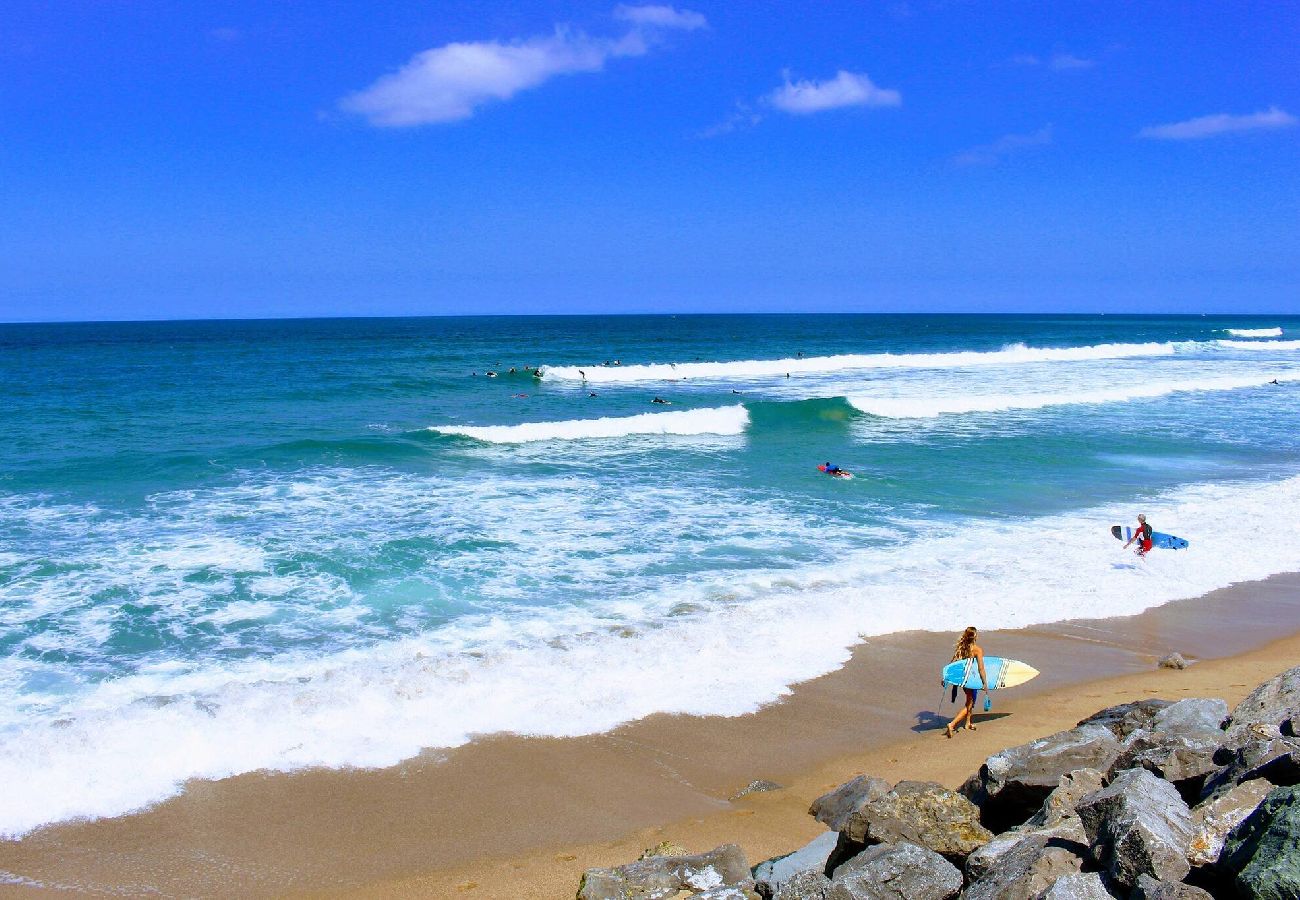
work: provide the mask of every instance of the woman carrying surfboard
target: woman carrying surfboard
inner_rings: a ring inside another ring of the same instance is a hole
[[[970,659],[974,659],[978,667],[981,685],[987,690],[988,680],[985,670],[983,650],[975,643],[977,636],[977,630],[973,625],[965,629],[955,645],[952,662]],[[978,689],[962,686],[965,693],[965,705],[946,727],[946,737],[952,738],[956,727],[965,721],[968,730],[976,730],[973,720],[973,711],[978,693]]]

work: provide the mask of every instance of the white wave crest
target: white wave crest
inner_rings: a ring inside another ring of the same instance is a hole
[[[510,444],[540,441],[615,438],[637,435],[741,435],[749,421],[748,412],[742,405],[736,406],[656,413],[649,413],[632,416],[495,426],[459,426],[447,425],[431,426],[429,430],[445,434],[458,434],[489,443]]]
[[[1272,327],[1274,328],[1252,329],[1237,329],[1231,328],[1225,329],[1225,332],[1235,337],[1254,338],[1280,337],[1283,333],[1282,327]]]
[[[995,351],[967,351],[921,354],[867,354],[785,359],[653,364],[610,367],[543,366],[542,371],[545,379],[610,383],[631,383],[647,381],[674,381],[686,379],[717,380],[782,377],[787,374],[829,374],[862,369],[898,368],[954,368],[971,366],[1090,360],[1173,355],[1180,345],[1173,343],[1144,343],[1140,344],[1108,344],[1063,348],[1036,348],[1017,343]]]
[[[909,397],[886,397],[855,395],[846,398],[853,407],[868,414],[885,418],[931,418],[946,414],[1038,409],[1061,405],[1116,403],[1170,395],[1175,393],[1219,391],[1258,387],[1268,384],[1275,377],[1280,382],[1300,381],[1300,376],[1275,376],[1261,375],[1253,377],[1225,377],[1183,381],[1175,383],[1145,383],[1093,391],[1081,390],[1053,393],[969,395],[956,394]]]
[[[1216,341],[1219,346],[1235,349],[1243,349],[1263,351],[1272,351],[1295,350],[1300,349],[1300,340],[1269,341],[1263,340],[1235,340],[1224,339]]]

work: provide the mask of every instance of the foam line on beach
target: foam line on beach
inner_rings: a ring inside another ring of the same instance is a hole
[[[868,369],[956,368],[972,366],[991,366],[1046,362],[1065,362],[1174,355],[1186,342],[1152,342],[1136,344],[1103,344],[1077,347],[1051,348],[1013,344],[994,351],[970,351],[894,354],[890,353],[845,355],[723,362],[692,362],[613,366],[542,366],[543,377],[548,380],[611,383],[694,380],[735,380],[783,377],[787,374],[829,374]]]
[[[635,435],[738,435],[743,433],[749,421],[749,414],[743,405],[727,407],[648,413],[625,417],[614,417],[492,426],[469,426],[447,425],[430,426],[428,430],[444,434],[459,435],[494,444],[511,444],[546,441],[620,438]]]
[[[220,778],[248,771],[391,766],[429,747],[453,747],[490,733],[566,736],[597,733],[654,713],[740,715],[781,697],[794,684],[839,668],[861,637],[934,626],[935,622],[976,621],[984,628],[1013,628],[1078,616],[1118,616],[1279,572],[1300,570],[1300,547],[1288,529],[1265,530],[1242,542],[1242,521],[1291,521],[1300,515],[1300,476],[1273,482],[1198,485],[1147,498],[1141,505],[1158,528],[1193,539],[1191,551],[1157,551],[1141,562],[1120,550],[1105,526],[1130,519],[1136,504],[1126,501],[1043,517],[928,523],[914,534],[900,521],[897,540],[797,568],[718,573],[708,579],[682,580],[648,598],[623,585],[619,601],[599,608],[577,605],[468,616],[441,627],[321,656],[299,649],[265,657],[155,666],[102,682],[64,699],[58,714],[24,720],[12,709],[0,737],[0,834],[14,838],[48,822],[122,814],[173,795],[191,778]],[[1075,540],[1042,540],[1044,535],[1066,535]]]
[[[1117,403],[1190,392],[1211,392],[1260,387],[1268,384],[1275,378],[1280,383],[1300,381],[1300,376],[1262,375],[1254,377],[1223,377],[1168,383],[1142,383],[1107,389],[1025,394],[993,394],[985,395],[955,394],[896,397],[854,395],[847,397],[848,402],[859,411],[883,418],[932,418],[947,414],[954,414],[1038,409],[1055,406]]]
[[[1247,338],[1258,338],[1281,337],[1284,330],[1280,327],[1273,327],[1271,328],[1249,329],[1230,328],[1224,329],[1226,333],[1234,337]]]

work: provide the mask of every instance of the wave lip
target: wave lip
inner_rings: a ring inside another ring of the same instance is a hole
[[[1176,344],[1151,342],[1139,344],[1106,344],[1060,348],[1038,348],[1015,343],[995,351],[967,351],[893,354],[887,353],[722,362],[665,363],[612,367],[542,366],[543,377],[549,380],[581,381],[611,383],[632,383],[646,381],[675,381],[687,379],[716,380],[779,377],[789,374],[830,374],[859,369],[904,368],[951,368],[981,365],[1000,365],[1041,362],[1076,361],[1174,355]]]
[[[1280,337],[1283,333],[1282,327],[1271,327],[1273,328],[1251,329],[1240,329],[1228,328],[1223,330],[1228,334],[1234,337],[1247,338],[1257,338]]]
[[[1253,377],[1222,377],[1159,384],[1142,384],[1103,390],[1026,394],[954,395],[931,397],[880,397],[857,395],[846,398],[852,406],[862,412],[884,418],[932,418],[947,414],[1036,409],[1061,405],[1103,404],[1151,398],[1186,392],[1217,391],[1258,387],[1268,384],[1273,378],[1261,375]],[[1300,381],[1300,376],[1274,376],[1278,382]]]
[[[697,435],[710,434],[730,436],[743,434],[749,420],[748,412],[742,404],[730,407],[710,408],[629,416],[492,426],[464,426],[446,425],[430,426],[429,430],[444,434],[457,434],[490,443],[511,444],[541,441],[616,438],[634,435]]]
[[[1300,340],[1240,340],[1222,339],[1215,342],[1220,346],[1235,349],[1261,350],[1266,351],[1295,350],[1300,349]]]

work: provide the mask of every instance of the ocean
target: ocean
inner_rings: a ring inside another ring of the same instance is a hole
[[[560,736],[596,733],[656,712],[739,715],[780,699],[793,684],[839,668],[862,638],[909,629],[1007,628],[1076,617],[1121,615],[1300,566],[1300,316],[733,315],[723,316],[515,317],[0,325],[0,836],[17,837],[48,823],[124,814],[177,794],[190,779],[318,767],[381,767],[498,732]],[[1141,513],[1192,546],[1136,559],[1108,533]],[[852,481],[819,473],[825,461],[855,472]]]

